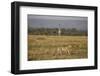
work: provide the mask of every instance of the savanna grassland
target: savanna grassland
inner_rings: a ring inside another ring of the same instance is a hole
[[[88,58],[87,42],[87,36],[58,36],[42,35],[28,35],[28,59],[29,61],[34,60],[46,60],[61,59],[77,59],[84,58]]]

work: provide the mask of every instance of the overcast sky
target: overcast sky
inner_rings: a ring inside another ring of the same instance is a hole
[[[55,16],[51,15],[53,16],[47,15],[35,15],[29,14],[28,17],[28,25],[29,27],[38,28],[44,27],[45,28],[59,28],[59,24],[60,26],[60,28],[67,28],[65,29],[72,28],[76,28],[80,30],[87,30],[88,18],[86,17],[82,17],[68,16]]]

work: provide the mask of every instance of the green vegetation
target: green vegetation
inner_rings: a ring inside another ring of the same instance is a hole
[[[58,34],[58,28],[30,28],[29,26],[28,33],[31,35],[50,35],[57,36]],[[87,31],[86,30],[82,31],[84,30],[78,30],[75,28],[66,29],[64,28],[60,28],[61,32],[61,35],[64,36],[87,36]]]

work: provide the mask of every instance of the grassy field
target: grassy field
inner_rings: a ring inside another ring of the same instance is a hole
[[[87,36],[53,36],[37,35],[28,35],[28,59],[29,61],[34,60],[46,60],[61,59],[77,59],[84,58],[88,58],[87,42]]]

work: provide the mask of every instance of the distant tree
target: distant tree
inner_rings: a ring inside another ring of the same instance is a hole
[[[44,27],[40,28],[36,28],[28,27],[28,34],[37,35],[58,35],[58,28],[42,28]],[[75,28],[71,28],[65,29],[67,28],[61,28],[60,31],[61,29],[61,34],[59,35],[70,36],[85,36],[83,35],[87,36],[87,31],[78,30]]]

